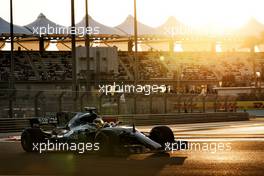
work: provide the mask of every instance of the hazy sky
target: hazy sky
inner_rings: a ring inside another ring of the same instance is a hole
[[[186,24],[200,26],[206,24],[210,24],[220,26],[237,27],[244,24],[249,18],[254,17],[260,22],[264,23],[264,11],[263,13],[264,4],[264,0],[137,0],[138,4],[138,20],[148,25],[155,27],[163,23],[170,16],[174,16],[178,19]],[[39,13],[43,13],[51,20],[59,24],[68,26],[70,23],[70,0],[13,0],[14,4],[14,24],[25,25],[35,20]],[[90,15],[96,20],[104,24],[111,26],[115,26],[121,23],[129,14],[133,14],[133,0],[89,0],[89,7]],[[0,0],[0,16],[9,22],[9,0]],[[80,21],[84,15],[84,4],[85,0],[75,0],[76,8],[76,22]]]

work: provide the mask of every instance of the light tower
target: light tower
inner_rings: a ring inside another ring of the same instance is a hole
[[[139,77],[138,72],[139,71],[138,68],[138,59],[137,55],[138,51],[138,38],[137,23],[137,4],[136,0],[134,0],[134,46],[135,46],[134,50],[135,48],[134,53],[134,62],[135,60],[134,67],[134,76],[135,82],[138,81]]]
[[[10,73],[11,73],[9,81],[9,117],[12,118],[13,118],[13,94],[15,86],[14,87],[15,83],[14,68],[15,66],[13,54],[14,47],[14,43],[13,38],[14,40],[13,22],[13,0],[10,0],[10,40],[11,44],[10,57]]]
[[[74,31],[71,35],[71,41],[72,59],[72,93],[74,105],[74,109],[76,112],[77,108],[78,93],[78,86],[77,82],[76,65],[76,38],[75,33]],[[76,30],[75,23],[75,5],[74,0],[71,0],[71,28],[72,30]]]

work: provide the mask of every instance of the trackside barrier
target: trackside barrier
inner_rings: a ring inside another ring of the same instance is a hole
[[[120,115],[116,116],[112,115],[104,115],[102,116],[104,120],[109,122],[112,121],[121,121],[125,125],[130,125],[134,123],[136,125],[160,125],[179,124],[198,123],[217,122],[236,121],[240,121],[249,120],[249,114],[245,112],[237,113],[233,112],[218,112],[216,113],[197,113],[175,114],[147,114],[125,115]],[[12,119],[8,118],[0,119],[0,133],[9,132],[20,132],[24,129],[31,126],[30,121],[34,118],[16,118]]]
[[[15,132],[20,132],[24,130],[26,128],[32,127],[34,122],[34,124],[39,123],[39,119],[37,118],[4,118],[0,118],[0,133]],[[54,128],[55,124],[49,123],[50,124],[46,123],[47,124],[42,123],[41,127],[47,130],[51,130],[50,129]]]
[[[129,125],[133,124],[133,123],[140,126],[141,125],[161,125],[178,124],[199,123],[219,122],[234,121],[242,121],[249,120],[249,114],[244,112],[239,113],[233,112],[219,112],[215,113],[197,113],[175,114],[145,114],[129,115],[107,116],[104,117],[107,118],[114,118],[115,116],[116,120],[123,122],[122,123],[122,124]]]
[[[31,126],[30,123],[30,119],[26,118],[11,118],[13,119],[7,118],[0,118],[0,133],[9,132],[19,132],[26,128]]]

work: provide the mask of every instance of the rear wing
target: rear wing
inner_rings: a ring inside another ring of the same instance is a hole
[[[33,127],[38,127],[42,126],[47,125],[57,126],[58,122],[57,117],[33,117],[35,118],[31,118],[30,121],[29,119],[30,125],[33,129]]]
[[[76,114],[77,113],[69,112],[57,112],[59,113],[48,115],[50,116],[40,117],[35,117],[30,119],[30,126],[33,127],[54,126],[52,127],[61,126],[66,126],[66,125]]]

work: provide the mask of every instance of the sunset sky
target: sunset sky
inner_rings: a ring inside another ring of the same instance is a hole
[[[253,17],[257,19],[259,22],[264,23],[264,15],[263,11],[264,5],[264,0],[138,0],[138,20],[148,25],[155,27],[165,22],[169,16],[174,16],[179,20],[188,25],[197,26],[211,25],[223,28],[236,28],[244,24],[249,19]],[[69,26],[70,24],[70,0],[13,0],[14,4],[14,24],[25,25],[33,21],[42,12],[51,20],[59,24]],[[133,0],[89,0],[89,5],[90,15],[99,22],[111,26],[115,26],[121,23],[129,14],[133,14]],[[0,16],[9,22],[9,0],[1,0],[0,11]],[[75,0],[76,4],[76,22],[80,21],[84,15],[84,0]]]

